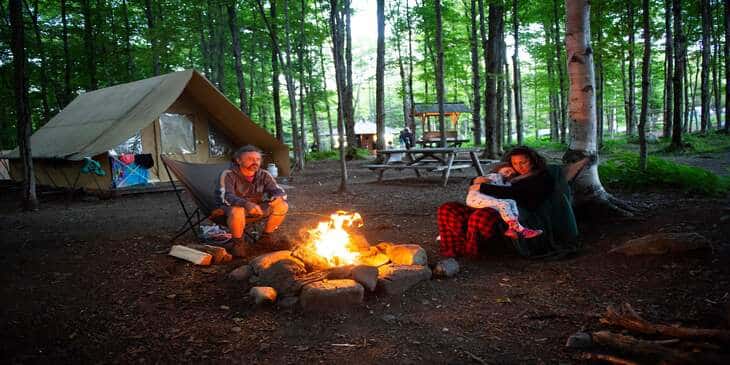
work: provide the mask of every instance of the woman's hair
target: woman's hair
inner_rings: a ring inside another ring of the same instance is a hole
[[[500,169],[507,167],[512,168],[513,168],[510,162],[500,162],[495,165],[490,169],[490,173],[498,173]]]
[[[511,156],[521,155],[525,156],[531,161],[533,170],[538,171],[546,169],[547,165],[546,159],[535,150],[529,147],[525,146],[516,146],[502,156],[502,161],[511,165]]]

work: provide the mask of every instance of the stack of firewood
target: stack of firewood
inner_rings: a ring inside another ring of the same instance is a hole
[[[727,347],[730,343],[730,331],[721,329],[700,329],[652,323],[644,319],[627,303],[617,309],[609,306],[600,321],[603,324],[623,329],[622,334],[606,330],[594,332],[579,332],[569,337],[566,346],[570,348],[582,349],[581,359],[607,362],[618,364],[639,364],[650,363],[673,364],[730,364],[730,352]]]

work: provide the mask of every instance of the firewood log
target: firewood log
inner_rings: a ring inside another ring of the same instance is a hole
[[[726,344],[730,344],[730,331],[717,329],[700,329],[672,326],[660,324],[653,324],[640,317],[628,303],[623,303],[621,310],[617,310],[610,306],[607,309],[605,314],[600,320],[601,323],[621,327],[639,333],[651,335],[658,335],[686,339],[698,339],[718,341]]]
[[[185,246],[179,245],[174,245],[171,249],[169,255],[178,258],[188,261],[197,265],[206,266],[210,265],[212,260],[212,255],[207,253],[190,248]]]
[[[609,331],[601,331],[591,333],[591,337],[594,344],[609,347],[620,351],[624,353],[650,357],[658,359],[660,363],[677,364],[726,364],[730,363],[730,357],[716,354],[701,352],[684,352],[660,345],[652,341],[641,340],[630,336],[613,333]]]

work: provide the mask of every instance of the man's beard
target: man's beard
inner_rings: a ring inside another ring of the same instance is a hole
[[[255,171],[259,169],[260,167],[260,165],[256,164],[252,164],[245,166],[245,168],[248,171]]]

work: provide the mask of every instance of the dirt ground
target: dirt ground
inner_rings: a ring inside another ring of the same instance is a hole
[[[715,328],[730,327],[730,198],[696,198],[676,192],[613,193],[645,208],[638,219],[618,219],[608,216],[593,221],[579,220],[585,250],[575,257],[558,261],[528,260],[515,255],[486,253],[481,260],[461,261],[462,271],[454,279],[435,279],[418,285],[399,297],[367,294],[364,305],[343,312],[320,315],[269,307],[256,308],[241,287],[225,276],[242,262],[199,268],[167,256],[171,234],[184,221],[174,193],[155,193],[105,200],[45,195],[39,212],[18,212],[16,192],[5,187],[0,196],[0,363],[199,363],[220,362],[253,363],[473,363],[477,357],[487,363],[543,363],[576,362],[579,352],[563,347],[568,336],[577,331],[603,328],[597,321],[607,306],[629,303],[650,321]],[[305,173],[288,180],[291,213],[280,233],[289,235],[338,209],[360,211],[366,223],[362,230],[371,243],[386,241],[422,244],[433,264],[437,259],[435,208],[443,202],[464,199],[469,174],[457,174],[444,189],[436,176],[417,180],[411,172],[388,172],[384,183],[376,183],[374,173],[360,167],[364,162],[351,162],[351,194],[334,194],[340,179],[336,161],[311,163]],[[713,241],[715,248],[680,256],[626,257],[606,253],[611,247],[644,234],[663,232],[698,232]]]

